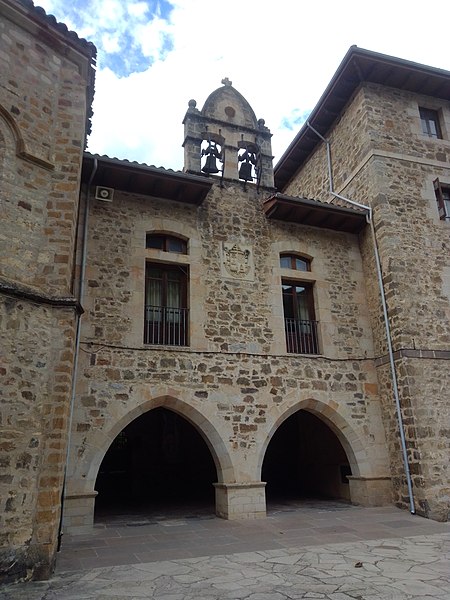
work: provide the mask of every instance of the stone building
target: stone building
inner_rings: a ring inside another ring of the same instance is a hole
[[[89,125],[94,76],[92,65],[95,58],[95,47],[79,38],[27,1],[1,0],[0,5],[1,68],[0,75],[0,373],[1,414],[0,419],[0,566],[9,578],[26,576],[47,577],[54,562],[67,443],[68,425],[75,347],[75,334],[80,311],[79,302],[72,293],[82,154]]]
[[[272,167],[271,132],[227,78],[200,108],[190,99],[184,119],[185,170],[178,172],[82,152],[89,127],[95,49],[26,1],[0,0],[1,25],[11,69],[1,73],[0,110],[2,217],[1,232],[1,420],[1,562],[7,578],[49,576],[55,561],[62,498],[65,531],[89,531],[100,511],[135,512],[170,509],[177,503],[192,511],[200,503],[226,519],[265,518],[267,503],[306,497],[342,499],[366,506],[392,504],[430,518],[448,520],[450,489],[448,470],[449,443],[450,273],[450,73],[352,47],[308,120],[276,166]]]

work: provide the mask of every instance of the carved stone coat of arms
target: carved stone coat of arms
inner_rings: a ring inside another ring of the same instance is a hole
[[[222,248],[222,262],[224,274],[226,276],[238,279],[251,280],[253,279],[253,258],[251,246],[239,243],[224,242]]]

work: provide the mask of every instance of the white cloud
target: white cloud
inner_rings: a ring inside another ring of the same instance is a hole
[[[154,18],[150,23],[141,24],[137,24],[133,31],[133,35],[135,42],[135,44],[139,46],[144,56],[157,59],[161,55],[164,44],[164,36],[170,35],[171,29],[168,25],[167,21],[158,18]]]
[[[114,53],[119,52],[121,48],[120,45],[120,39],[117,35],[113,35],[106,33],[102,37],[102,44],[105,52],[110,53]]]
[[[141,72],[121,77],[102,67],[109,55],[100,55],[94,110],[93,133],[89,142],[91,151],[172,168],[182,168],[183,118],[190,98],[196,98],[200,109],[208,95],[219,86],[222,78],[228,76],[253,107],[258,118],[264,118],[273,135],[272,143],[276,161],[293,138],[303,118],[315,105],[349,47],[354,44],[371,50],[450,70],[447,38],[424,24],[422,11],[414,10],[409,0],[380,0],[376,3],[362,0],[324,0],[314,3],[279,0],[275,3],[265,3],[255,0],[209,0],[174,0],[169,21],[162,19],[162,10],[154,8],[151,22],[150,2],[127,2],[123,0],[92,0],[77,32],[98,44],[102,35],[109,34],[103,51],[114,49],[114,39],[122,48],[130,35],[132,47],[144,55],[139,66]],[[61,20],[83,0],[43,0],[41,4]],[[428,0],[427,14],[437,14],[442,23],[450,23],[450,4],[445,0]],[[122,60],[132,61],[132,53],[122,52]],[[173,48],[167,53],[168,35]]]
[[[122,0],[95,0],[90,8],[91,15],[91,19],[95,19],[99,28],[106,28],[121,31],[126,27],[126,22],[125,18],[126,8]]]
[[[147,12],[148,8],[147,3],[142,1],[143,2],[132,2],[128,3],[126,7],[127,11],[131,16],[139,18],[143,18]]]

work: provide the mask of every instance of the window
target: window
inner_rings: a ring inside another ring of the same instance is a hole
[[[312,284],[301,282],[282,281],[282,290],[287,352],[303,354],[318,354],[317,320],[315,320]]]
[[[311,267],[310,265],[311,261],[307,258],[292,254],[280,254],[280,268],[287,268],[300,271],[310,271]]]
[[[440,183],[439,179],[436,179],[433,183],[434,185],[435,193],[438,206],[438,210],[440,219],[446,221],[450,221],[450,185],[444,185]]]
[[[421,108],[419,106],[419,110],[422,128],[422,132],[426,135],[433,138],[442,138],[442,136],[439,121],[439,116],[437,111],[429,109]]]
[[[145,299],[144,343],[177,346],[188,346],[188,319],[187,296],[188,271],[185,265],[169,265],[148,262],[146,266]]]
[[[186,241],[178,237],[164,234],[158,234],[148,233],[146,236],[146,248],[158,249],[163,251],[183,254],[187,254],[187,245]]]

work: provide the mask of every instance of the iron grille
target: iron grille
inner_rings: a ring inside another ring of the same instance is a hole
[[[145,305],[145,312],[144,335],[144,343],[148,344],[178,346],[188,346],[188,340],[189,308],[177,308]]]
[[[319,354],[318,337],[318,322],[314,320],[285,319],[285,327],[287,347],[287,353],[306,354]]]

